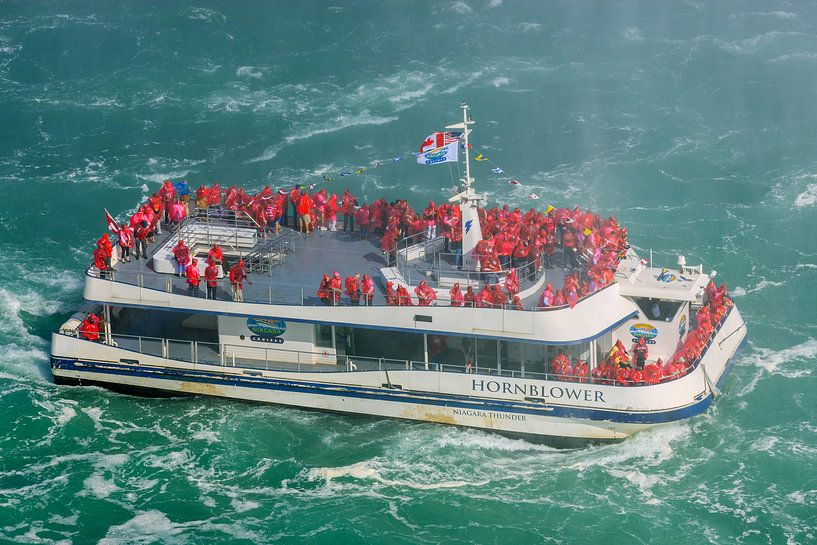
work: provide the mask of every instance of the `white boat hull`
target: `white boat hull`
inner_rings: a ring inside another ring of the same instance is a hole
[[[55,333],[52,345],[52,372],[57,382],[101,385],[113,389],[156,392],[168,394],[196,394],[321,410],[464,426],[556,442],[578,443],[622,440],[639,431],[664,423],[687,419],[706,410],[718,392],[713,384],[722,384],[736,353],[747,335],[740,313],[733,308],[695,369],[681,379],[650,386],[622,386],[539,380],[418,370],[402,371],[322,372],[264,371],[189,363],[136,353]]]

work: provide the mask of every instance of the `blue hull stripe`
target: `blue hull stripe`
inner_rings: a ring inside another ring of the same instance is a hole
[[[77,360],[52,357],[51,364],[53,368],[111,375],[130,376],[157,379],[183,381],[228,386],[252,388],[307,394],[326,395],[393,402],[501,412],[549,417],[572,418],[619,423],[656,424],[686,419],[706,411],[713,399],[711,395],[691,405],[667,411],[640,413],[549,405],[497,400],[481,400],[473,397],[400,390],[392,390],[245,376],[221,375],[209,372],[164,369],[108,363],[82,362],[77,366]]]

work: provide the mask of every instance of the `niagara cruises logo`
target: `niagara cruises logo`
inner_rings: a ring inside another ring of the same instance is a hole
[[[247,318],[247,328],[254,334],[249,337],[251,341],[258,342],[264,342],[278,344],[284,344],[284,339],[280,337],[286,332],[286,322],[282,320],[277,319]]]
[[[639,338],[644,338],[647,344],[655,344],[654,338],[658,335],[658,330],[653,325],[642,323],[638,323],[631,326],[629,331],[633,338],[633,342],[637,342]]]

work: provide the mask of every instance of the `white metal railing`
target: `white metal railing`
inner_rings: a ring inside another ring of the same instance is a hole
[[[133,352],[202,365],[226,366],[274,371],[324,372],[382,371],[395,370],[412,371],[416,370],[500,376],[551,381],[577,382],[628,387],[648,385],[644,383],[623,385],[612,379],[592,377],[579,377],[485,366],[479,366],[477,362],[473,367],[444,363],[333,354],[327,350],[319,352],[244,346],[230,344],[119,334],[110,334],[112,345]],[[698,366],[713,343],[717,332],[731,314],[731,308],[716,326],[702,350],[700,357],[693,361],[679,374],[662,378],[662,382],[676,380],[690,373]],[[247,358],[236,355],[241,351],[263,352],[263,367],[261,358]],[[80,325],[75,330],[61,329],[61,334],[80,338]],[[281,361],[283,354],[296,361]]]

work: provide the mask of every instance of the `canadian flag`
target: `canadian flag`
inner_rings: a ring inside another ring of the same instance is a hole
[[[106,221],[109,230],[115,233],[118,232],[119,228],[118,224],[115,220],[105,208]]]
[[[428,136],[423,142],[420,147],[420,153],[424,153],[433,149],[437,149],[452,143],[457,142],[461,133],[443,132],[435,132]]]

